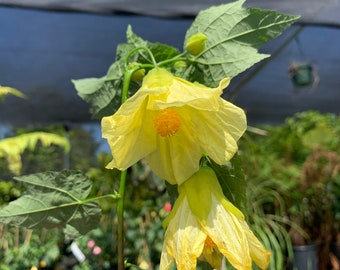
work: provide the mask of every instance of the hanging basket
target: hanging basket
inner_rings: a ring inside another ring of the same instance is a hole
[[[315,82],[314,73],[315,73],[314,68],[311,64],[303,64],[293,63],[289,68],[289,73],[293,82],[295,86],[307,86],[311,85]]]

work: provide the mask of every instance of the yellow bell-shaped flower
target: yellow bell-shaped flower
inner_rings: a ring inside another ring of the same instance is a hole
[[[240,270],[248,270],[252,269],[252,260],[262,269],[267,269],[270,258],[270,252],[266,250],[249,228],[241,211],[239,210],[225,198],[214,171],[208,167],[203,167],[196,173],[178,188],[179,196],[175,203],[174,208],[166,219],[163,224],[167,229],[165,235],[160,265],[160,270],[170,270],[175,263],[178,270],[196,270],[197,260],[202,260],[207,261],[214,269],[220,269],[224,255],[232,266]]]
[[[147,160],[152,170],[160,177],[173,184],[181,184],[199,169],[199,161],[204,153],[219,164],[225,164],[230,160],[238,149],[237,142],[246,129],[246,118],[243,110],[220,97],[224,88],[230,83],[228,78],[222,80],[217,88],[210,88],[200,84],[195,84],[174,76],[164,69],[154,68],[144,78],[141,88],[119,108],[114,115],[102,118],[102,136],[107,139],[113,155],[113,159],[106,168],[117,168],[123,171],[144,157]]]

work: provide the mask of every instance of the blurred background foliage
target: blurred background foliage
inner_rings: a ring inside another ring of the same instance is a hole
[[[267,246],[272,246],[273,255],[276,261],[285,261],[280,256],[286,256],[285,260],[292,261],[292,249],[294,245],[316,244],[318,248],[319,269],[333,269],[332,260],[334,254],[331,254],[330,245],[339,239],[340,209],[340,178],[339,174],[340,164],[340,117],[332,114],[321,114],[315,111],[306,111],[294,115],[286,119],[285,123],[279,126],[262,126],[261,135],[247,132],[240,144],[240,151],[244,169],[248,182],[249,220],[253,227],[255,232]],[[271,269],[286,269],[284,264],[280,268],[271,261]],[[339,263],[338,257],[335,263]],[[276,241],[280,239],[284,241]]]

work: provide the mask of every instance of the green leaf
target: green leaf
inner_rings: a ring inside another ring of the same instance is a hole
[[[230,162],[226,165],[220,165],[216,163],[212,160],[208,158],[208,164],[215,172],[222,188],[223,192],[227,199],[231,202],[245,214],[247,213],[247,202],[246,189],[247,185],[245,177],[243,170],[241,166],[241,160],[237,154],[230,160]]]
[[[205,50],[194,59],[194,63],[191,67],[191,74],[195,73],[197,69],[204,74],[202,78],[198,77],[194,78],[188,77],[191,81],[196,80],[209,86],[216,87],[221,79],[225,77],[233,77],[242,72],[263,59],[270,56],[266,54],[260,54],[257,49],[262,45],[271,39],[276,37],[285,29],[298,19],[300,16],[292,16],[279,13],[275,11],[257,9],[253,8],[241,8],[245,0],[240,0],[235,2],[212,7],[200,12],[189,29],[186,34],[186,40],[195,34],[202,33],[208,37]]]
[[[31,132],[33,133],[28,133],[0,140],[0,157],[3,157],[7,159],[9,165],[9,169],[15,174],[19,174],[22,166],[21,159],[21,155],[26,149],[33,150],[39,141],[44,146],[48,146],[52,144],[58,145],[64,148],[64,151],[67,152],[70,150],[70,144],[67,138],[62,136],[51,133],[41,132]]]
[[[76,80],[72,80],[73,83],[77,91],[79,96],[84,100],[91,104],[93,116],[95,118],[100,118],[105,115],[112,114],[114,110],[107,112],[107,108],[111,108],[118,107],[117,103],[119,103],[119,98],[116,98],[117,90],[113,81],[106,81],[106,76],[101,78],[88,78]],[[116,106],[112,105],[115,100],[116,102]]]
[[[0,222],[17,226],[26,227],[32,229],[62,227],[69,237],[76,237],[84,234],[97,227],[101,214],[101,210],[97,202],[85,201],[92,187],[92,183],[85,174],[79,171],[65,170],[60,172],[46,172],[17,177],[15,179],[23,183],[27,189],[23,196],[12,202],[0,210]]]
[[[91,104],[92,112],[94,118],[101,118],[108,115],[112,115],[118,109],[121,104],[121,95],[123,86],[123,82],[125,70],[126,58],[133,49],[140,47],[145,47],[149,48],[158,62],[168,59],[179,54],[178,50],[170,46],[159,43],[152,43],[144,40],[140,37],[133,33],[131,26],[128,26],[126,36],[127,34],[127,43],[122,43],[117,46],[115,62],[109,67],[106,75],[100,78],[89,78],[74,80],[72,80],[78,94],[82,99]],[[152,64],[152,59],[146,50],[139,50],[131,55],[128,62],[137,62],[141,64]],[[131,82],[128,95],[131,96],[138,90],[139,86],[137,83]]]

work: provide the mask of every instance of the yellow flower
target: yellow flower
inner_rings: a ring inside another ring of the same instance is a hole
[[[175,263],[178,270],[192,270],[196,269],[197,259],[207,261],[210,265],[216,269],[221,269],[222,257],[225,256],[234,268],[243,270],[252,269],[252,260],[262,269],[267,269],[270,258],[270,253],[262,245],[249,228],[242,213],[232,204],[225,198],[214,171],[208,167],[203,167],[196,173],[179,187],[179,196],[172,211],[165,220],[163,225],[167,228],[161,257],[160,270],[170,269]]]
[[[217,88],[210,88],[200,84],[195,84],[174,76],[164,69],[157,68],[150,71],[144,78],[141,88],[119,108],[114,115],[102,118],[102,136],[107,139],[113,155],[113,160],[106,167],[124,170],[145,157],[153,171],[160,177],[173,184],[181,184],[199,169],[199,161],[204,153],[219,164],[225,164],[230,160],[237,150],[237,141],[243,134],[246,128],[246,118],[243,110],[220,97],[223,90],[230,82],[228,78],[222,80]]]

